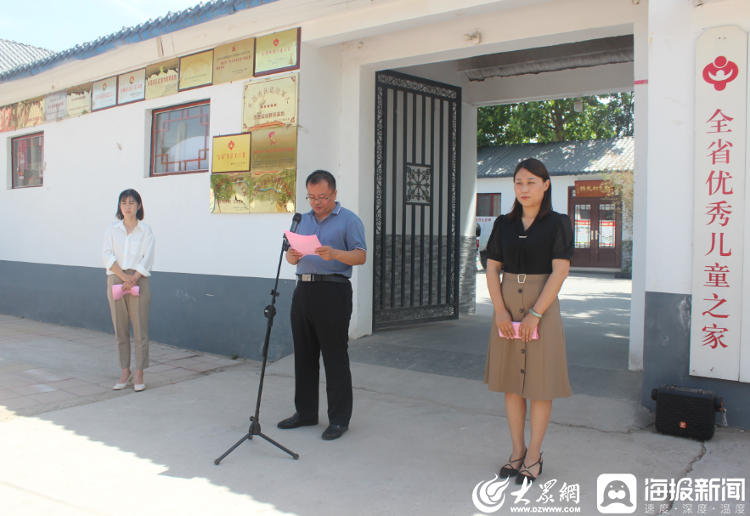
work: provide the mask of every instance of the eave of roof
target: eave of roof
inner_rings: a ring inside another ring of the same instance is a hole
[[[194,7],[165,15],[133,27],[125,28],[115,33],[99,38],[93,42],[89,42],[35,61],[15,67],[0,74],[0,83],[37,75],[50,69],[73,60],[81,60],[91,58],[117,48],[123,45],[138,43],[193,26],[234,14],[237,12],[257,7],[278,1],[279,0],[216,0],[205,3],[201,2]]]

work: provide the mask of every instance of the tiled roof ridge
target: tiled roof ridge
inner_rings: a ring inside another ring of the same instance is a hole
[[[226,16],[231,15],[237,12],[274,2],[279,0],[209,0],[180,11],[170,12],[166,14],[131,27],[124,27],[119,31],[73,47],[34,61],[20,65],[0,73],[0,83],[8,82],[15,79],[37,75],[57,65],[76,59],[87,59],[124,45],[143,41]]]
[[[625,140],[634,139],[634,136],[621,136],[623,137],[602,138],[579,140],[569,140],[549,142],[530,142],[509,144],[487,145],[478,147],[478,149],[482,149],[502,147],[521,146],[548,146],[559,145],[574,144],[598,142],[620,141]]]
[[[0,37],[0,41],[10,43],[17,45],[31,48],[35,50],[40,50],[54,55],[55,51],[46,48],[17,41],[6,38]]]
[[[514,168],[521,160],[531,157],[539,159],[546,165],[550,175],[563,175],[592,174],[616,171],[632,171],[634,167],[634,136],[614,138],[564,141],[560,142],[515,144],[484,146],[477,148],[477,177],[482,178],[512,176]]]

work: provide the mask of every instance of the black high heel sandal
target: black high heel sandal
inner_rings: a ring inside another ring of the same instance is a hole
[[[543,466],[542,452],[540,455],[540,459],[535,463],[527,467],[524,463],[518,472],[515,483],[519,485],[523,484],[524,479],[528,479],[529,482],[533,482],[541,475]],[[535,477],[528,473],[529,469],[539,464],[539,471],[536,477]]]
[[[501,468],[498,475],[502,478],[512,477],[517,475],[521,469],[523,465],[523,461],[526,455],[526,451],[521,458],[512,461],[512,453],[508,462]],[[514,468],[512,464],[519,462],[519,460],[521,464],[518,468]]]

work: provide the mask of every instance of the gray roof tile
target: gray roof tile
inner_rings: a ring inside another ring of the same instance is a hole
[[[0,38],[0,72],[6,71],[21,65],[36,61],[54,55],[53,51],[47,49]]]
[[[127,28],[123,27],[120,31],[48,56],[41,56],[36,61],[16,64],[14,68],[8,69],[0,69],[0,83],[7,82],[16,79],[37,75],[51,68],[73,60],[81,60],[96,56],[126,44],[136,43],[233,14],[237,12],[272,3],[279,0],[215,0],[207,2],[202,2],[194,7],[173,13],[168,13],[164,16]]]
[[[502,177],[512,177],[516,165],[521,161],[528,158],[536,158],[544,163],[551,176],[593,174],[620,171],[632,171],[634,167],[634,137],[624,137],[622,138],[505,145],[480,147],[477,152],[477,178]]]

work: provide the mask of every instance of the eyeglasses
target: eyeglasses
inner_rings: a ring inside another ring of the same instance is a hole
[[[328,200],[333,194],[333,192],[327,196],[323,197],[318,197],[308,196],[304,198],[311,204],[318,202],[322,203]]]

